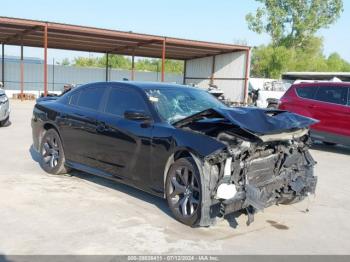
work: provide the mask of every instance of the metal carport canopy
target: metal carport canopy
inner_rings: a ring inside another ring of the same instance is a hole
[[[0,17],[0,42],[9,45],[21,45],[33,47],[43,47],[44,37],[44,29],[47,25],[48,33],[48,48],[93,52],[100,52],[114,54],[161,58],[162,56],[163,41],[166,41],[166,58],[183,60],[215,55],[231,52],[248,50],[250,48],[245,46],[199,41],[190,40],[161,36],[142,34],[112,30],[66,24],[5,17]]]
[[[47,48],[82,51],[135,56],[158,58],[162,58],[162,81],[164,81],[164,62],[166,58],[171,59],[185,60],[218,55],[232,52],[245,51],[249,52],[250,48],[246,46],[189,40],[177,38],[136,33],[113,30],[51,22],[5,17],[0,16],[0,42],[4,51],[4,45],[13,45],[44,48],[44,93],[47,94]],[[1,79],[4,80],[4,72]],[[4,63],[4,58],[1,62]]]

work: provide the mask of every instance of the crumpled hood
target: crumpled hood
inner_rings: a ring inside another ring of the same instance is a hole
[[[179,127],[204,118],[218,118],[220,116],[234,125],[239,127],[251,133],[262,135],[265,134],[275,134],[283,132],[294,131],[294,130],[307,128],[319,121],[286,111],[263,109],[252,107],[239,107],[233,108],[225,107],[221,108],[209,109],[175,123],[175,126]]]

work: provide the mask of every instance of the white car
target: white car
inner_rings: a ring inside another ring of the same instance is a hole
[[[250,80],[249,92],[252,100],[252,104],[260,108],[277,108],[279,100],[284,94],[290,85],[277,80],[271,79],[262,79],[254,78]]]
[[[6,124],[9,120],[10,111],[9,104],[9,100],[4,90],[0,89],[0,127],[6,125]]]

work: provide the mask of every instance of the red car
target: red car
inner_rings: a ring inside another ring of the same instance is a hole
[[[350,83],[320,82],[316,83],[304,83],[292,85],[280,100],[279,109],[289,111],[319,120],[320,122],[311,126],[311,135],[313,139],[322,141],[327,144],[339,144],[350,145]]]

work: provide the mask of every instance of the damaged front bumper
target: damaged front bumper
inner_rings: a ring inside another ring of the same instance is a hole
[[[254,213],[275,204],[284,204],[296,202],[301,200],[310,194],[314,194],[317,182],[317,178],[313,172],[313,168],[316,163],[308,151],[309,137],[306,133],[299,130],[290,136],[282,135],[274,139],[268,138],[265,142],[255,143],[240,141],[233,137],[230,141],[236,141],[227,147],[230,149],[226,152],[218,152],[206,158],[203,170],[205,177],[210,178],[207,182],[211,196],[211,202],[209,210],[209,217],[206,217],[202,210],[202,215],[201,224],[204,225],[210,223],[217,217],[221,217],[240,210],[246,210],[248,215],[248,225],[252,222]],[[204,201],[203,206],[209,205]]]

